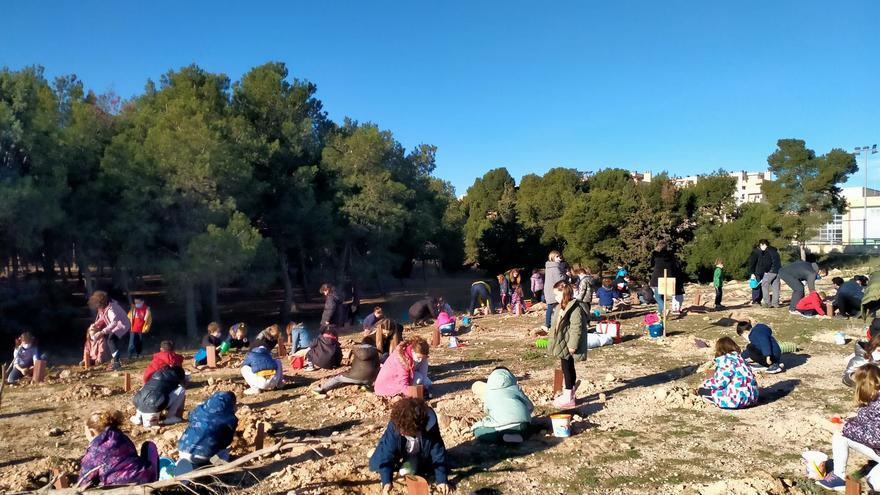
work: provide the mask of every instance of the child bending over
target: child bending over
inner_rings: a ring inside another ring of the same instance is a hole
[[[88,333],[84,348],[84,364],[91,366],[96,366],[104,363],[108,361],[110,356],[107,342],[107,338],[101,330],[93,325],[88,328]]]
[[[714,376],[706,380],[696,392],[711,401],[719,407],[725,409],[739,409],[753,405],[757,402],[759,394],[758,385],[754,374],[741,355],[741,348],[729,337],[721,337],[715,343],[715,371]]]
[[[376,395],[388,397],[399,395],[405,395],[409,386],[419,384],[424,385],[426,393],[432,382],[427,378],[429,346],[426,340],[418,336],[413,336],[400,343],[389,356],[381,367],[375,382],[374,390]]]
[[[390,421],[369,461],[369,469],[380,474],[382,495],[391,495],[394,473],[400,470],[401,474],[416,474],[433,475],[436,486],[436,493],[447,495],[453,491],[447,481],[448,471],[446,464],[446,450],[441,434],[436,414],[424,400],[413,398],[404,398],[392,405]]]
[[[226,341],[229,345],[229,349],[238,351],[247,349],[249,346],[249,342],[247,330],[247,325],[243,322],[234,324],[230,328],[228,337]]]
[[[212,346],[218,349],[223,342],[221,327],[217,322],[211,322],[207,327],[207,333],[202,340],[202,346],[196,353],[194,357],[194,364],[197,366],[203,366],[207,365],[207,347]]]
[[[283,383],[283,367],[281,361],[274,359],[270,351],[264,345],[258,345],[249,351],[242,362],[241,371],[242,376],[249,387],[244,393],[247,395],[255,395],[261,392],[280,388]]]
[[[124,417],[121,411],[93,412],[86,421],[85,428],[86,438],[90,441],[86,452],[80,463],[81,467],[79,478],[76,486],[83,489],[94,485],[100,486],[149,483],[157,481],[159,475],[158,452],[153,442],[145,442],[139,454],[134,444],[120,429]]]
[[[183,357],[174,352],[174,345],[172,341],[167,340],[160,343],[160,352],[154,354],[151,362],[143,374],[144,386],[135,394],[133,401],[137,413],[130,419],[133,424],[149,427],[159,425],[161,413],[167,410],[167,416],[160,424],[167,425],[173,425],[182,421],[183,409],[185,401],[185,391],[184,387],[186,376],[183,367]]]
[[[223,459],[228,459],[229,455],[228,448],[231,444],[237,427],[238,421],[235,414],[236,402],[235,396],[232,392],[223,391],[212,394],[206,401],[195,408],[189,415],[189,424],[178,441],[179,461],[174,473],[178,476],[190,470],[210,463],[210,459],[216,455]]]
[[[880,368],[872,362],[857,369],[854,375],[855,387],[855,401],[858,407],[856,415],[845,422],[841,432],[834,434],[832,438],[833,471],[824,478],[816,483],[829,490],[844,491],[847,462],[850,449],[854,450],[873,461],[880,462],[880,456],[877,452],[880,448],[880,403],[877,398],[880,391]],[[880,464],[876,464],[867,475],[868,485],[874,490],[880,489]]]
[[[486,417],[473,425],[472,430],[477,440],[493,442],[521,443],[529,427],[534,406],[528,397],[520,388],[515,377],[507,368],[499,367],[491,372],[486,382],[478,381],[473,384],[472,389],[475,395],[483,401]]]
[[[749,343],[747,345],[745,350],[742,354],[743,359],[751,359],[755,364],[754,369],[761,370],[771,374],[779,373],[784,371],[784,365],[781,361],[782,352],[777,340],[773,337],[771,328],[767,324],[760,323],[754,326],[748,321],[738,321],[736,331],[739,336],[745,336]]]

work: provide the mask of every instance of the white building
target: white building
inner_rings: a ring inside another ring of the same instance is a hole
[[[865,245],[875,248],[880,244],[880,191],[873,189],[860,187],[843,188],[841,194],[847,201],[847,211],[843,214],[834,215],[832,222],[821,228],[816,238],[806,244],[810,249],[822,253],[834,251],[846,251],[848,246],[860,247]]]
[[[738,206],[747,203],[761,202],[763,200],[762,185],[765,180],[772,180],[772,175],[769,171],[755,172],[739,171],[741,172],[732,172],[728,174],[737,180],[734,196]],[[686,187],[695,185],[702,176],[695,175],[683,177],[676,177],[672,179],[678,187]]]

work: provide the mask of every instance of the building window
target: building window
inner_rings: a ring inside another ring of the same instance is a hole
[[[743,192],[745,189],[746,191],[746,187],[744,184],[742,187]]]
[[[836,214],[830,223],[820,228],[817,238],[819,242],[831,244],[842,244],[843,216],[839,214]]]
[[[745,199],[746,195],[744,194],[742,194],[741,197],[741,199]]]

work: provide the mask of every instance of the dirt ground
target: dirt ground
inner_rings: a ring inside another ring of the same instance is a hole
[[[793,494],[822,492],[805,478],[799,456],[806,449],[830,452],[831,416],[847,416],[853,412],[851,393],[840,381],[852,344],[835,345],[834,334],[841,330],[852,340],[865,334],[861,320],[807,319],[789,314],[787,309],[765,309],[746,306],[750,293],[744,281],[725,284],[726,312],[712,312],[696,306],[680,319],[670,321],[666,338],[653,340],[645,335],[640,321],[649,308],[637,306],[620,313],[625,342],[590,351],[588,360],[576,366],[581,385],[571,439],[554,438],[548,431],[554,361],[535,346],[531,331],[541,325],[544,313],[519,316],[501,315],[477,319],[460,348],[437,347],[430,352],[430,374],[435,383],[431,404],[439,414],[457,493],[502,494],[641,493],[678,494]],[[346,444],[336,443],[295,455],[275,457],[265,466],[245,474],[223,476],[221,492],[263,494],[354,494],[378,492],[378,477],[367,469],[368,459],[387,422],[387,403],[368,392],[351,386],[330,392],[326,398],[317,398],[308,391],[314,382],[339,371],[302,372],[286,368],[288,387],[254,397],[241,395],[244,388],[236,367],[194,373],[186,401],[190,408],[217,390],[234,390],[239,398],[240,431],[232,454],[250,452],[257,420],[269,424],[269,441],[298,437],[354,436],[360,440]],[[131,394],[122,392],[123,374],[54,367],[46,385],[7,387],[0,412],[0,492],[33,489],[46,484],[51,468],[74,469],[87,444],[81,426],[88,411],[113,407],[132,413]],[[799,351],[784,356],[787,373],[759,376],[762,397],[758,406],[741,411],[722,411],[693,398],[689,392],[700,384],[712,351],[695,346],[695,337],[711,344],[721,335],[736,335],[728,320],[747,317],[770,324],[779,340],[797,343]],[[519,447],[488,447],[475,443],[468,427],[481,417],[481,405],[470,393],[471,384],[502,364],[512,370],[536,405],[535,422],[539,431]],[[126,426],[135,443],[156,440],[162,455],[175,456],[177,439],[186,425],[150,429]],[[694,305],[697,292],[711,304],[711,287],[689,285],[685,307]],[[125,364],[137,387],[146,359]],[[831,294],[831,275],[817,284]],[[858,469],[865,460],[854,456],[849,470]],[[398,482],[395,493],[406,493]],[[428,328],[415,331],[429,337]]]

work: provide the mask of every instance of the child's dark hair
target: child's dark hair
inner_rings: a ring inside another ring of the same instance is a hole
[[[428,419],[428,405],[424,400],[416,398],[403,398],[396,402],[391,409],[390,419],[400,434],[407,436],[418,436],[427,423]]]
[[[749,331],[752,329],[752,325],[750,321],[738,321],[737,323],[736,330],[737,334],[741,336],[744,332]]]
[[[833,277],[832,279],[832,283],[835,285],[840,286],[844,284],[844,279],[838,276],[839,277]]]
[[[604,279],[603,277],[602,283],[603,287],[610,287],[612,284],[612,279],[609,277],[605,277]]]
[[[720,338],[716,341],[715,348],[715,357],[719,357],[732,352],[741,353],[741,348],[729,337],[724,336]]]
[[[160,343],[160,350],[163,351],[169,352],[174,351],[174,342],[170,340],[165,340]]]
[[[213,321],[208,324],[207,329],[208,334],[212,334],[221,330],[219,323]]]

